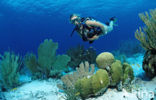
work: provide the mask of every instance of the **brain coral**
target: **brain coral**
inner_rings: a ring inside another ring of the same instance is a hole
[[[96,62],[99,68],[104,69],[108,66],[109,66],[113,63],[115,59],[112,53],[106,52],[102,52],[104,53],[99,54],[96,59]]]

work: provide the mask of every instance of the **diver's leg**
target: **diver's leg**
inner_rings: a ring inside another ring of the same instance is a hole
[[[106,29],[106,33],[107,33],[113,30],[114,23],[115,22],[111,20],[109,23],[109,25],[104,25],[105,29]]]
[[[107,30],[106,33],[107,33],[113,30],[114,23],[116,20],[115,16],[114,18],[113,16],[111,19],[110,17],[110,22],[107,22],[105,26],[104,24],[105,29]]]
[[[87,37],[83,34],[82,35],[82,40],[84,41],[88,41]]]

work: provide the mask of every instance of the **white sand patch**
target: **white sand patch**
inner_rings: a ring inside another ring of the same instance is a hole
[[[115,89],[109,89],[104,93],[105,94],[97,98],[90,98],[86,100],[138,100],[138,99],[135,94],[131,93],[128,93],[128,92],[124,90],[120,92]]]
[[[27,83],[20,87],[15,90],[13,90],[10,92],[5,93],[5,98],[6,96],[7,100],[64,100],[60,98],[62,98],[63,94],[60,93],[58,87],[57,89],[57,84],[62,82],[60,80],[56,80],[50,79],[48,81],[42,80],[44,81],[38,81],[40,80],[33,81],[29,83]]]
[[[13,91],[5,93],[6,98],[7,96],[6,100],[66,100],[63,98],[64,94],[59,92],[59,90],[57,86],[58,83],[62,83],[61,82],[60,80],[56,80],[50,79],[47,81],[40,81],[38,80],[28,83],[25,84]],[[106,92],[103,95],[96,98],[90,98],[86,100],[150,100],[151,98],[154,94],[154,91],[156,94],[156,78],[152,79],[154,80],[148,81],[144,81],[140,79],[139,78],[136,84],[139,86],[137,91],[135,90],[131,93],[130,93],[125,90],[124,89],[120,92],[115,89],[108,88]]]

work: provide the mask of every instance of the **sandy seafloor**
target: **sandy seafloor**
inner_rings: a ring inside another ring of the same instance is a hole
[[[144,79],[144,72],[141,66],[142,66],[143,55],[141,54],[137,54],[130,58],[127,58],[127,61],[130,63],[134,70],[135,80],[135,85],[139,86],[136,88],[138,89],[134,89],[131,93],[126,91],[124,88],[122,91],[118,91],[114,88],[108,88],[106,92],[101,96],[99,96],[95,98],[89,98],[86,100],[156,100],[156,97],[154,99],[154,93],[156,95],[156,77],[149,81]],[[3,100],[65,100],[64,98],[64,94],[58,90],[57,85],[59,83],[61,83],[61,80],[50,79],[46,80],[38,80],[30,81],[30,77],[25,78],[25,76],[22,77],[24,77],[23,79],[27,80],[30,82],[28,82],[17,88],[12,90],[13,91],[3,93],[3,97],[4,95],[6,99]]]

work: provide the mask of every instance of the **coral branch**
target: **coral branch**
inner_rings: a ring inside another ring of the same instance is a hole
[[[150,10],[150,15],[148,12],[142,13],[139,14],[140,19],[143,21],[146,26],[142,28],[140,26],[140,28],[136,30],[135,35],[136,39],[138,39],[141,43],[142,47],[146,49],[147,50],[156,50],[156,9],[152,10]]]

